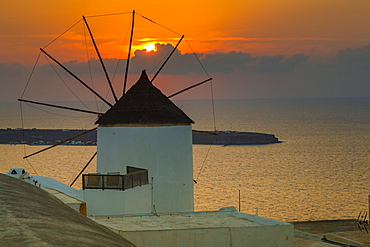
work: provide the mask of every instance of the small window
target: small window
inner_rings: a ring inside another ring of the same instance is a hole
[[[17,171],[16,170],[12,170],[11,174],[17,174]]]

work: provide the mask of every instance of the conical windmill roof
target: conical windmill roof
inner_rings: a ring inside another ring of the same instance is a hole
[[[144,69],[141,75],[140,79],[121,97],[117,103],[113,106],[103,115],[98,119],[96,123],[102,126],[107,125],[109,126],[114,125],[164,125],[171,124],[169,125],[189,124],[194,123],[189,117],[170,100],[157,88],[151,83]]]

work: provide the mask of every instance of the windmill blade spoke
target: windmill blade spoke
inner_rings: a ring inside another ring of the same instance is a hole
[[[59,143],[48,147],[31,154],[23,157],[23,159],[24,159],[28,158],[32,156],[40,153],[55,147],[65,143],[76,138],[91,132],[97,129],[97,127],[96,127],[92,129],[84,132],[82,133],[65,140]]]
[[[126,65],[124,81],[123,90],[123,95],[125,94],[126,90],[127,80],[129,67],[130,61],[131,51],[132,45],[132,41],[134,32],[135,14],[135,10],[133,10],[132,15],[132,24],[130,38],[129,48],[128,52],[128,56],[126,61]]]
[[[194,85],[184,89],[176,93],[169,96],[167,97],[170,98],[177,95],[182,93],[193,88],[203,84],[207,82],[212,80],[212,78],[210,78]]]
[[[51,104],[39,102],[33,101],[22,99],[18,99],[18,101],[24,102],[28,103],[41,105],[51,107],[63,109],[76,111],[81,112],[95,114],[99,115],[103,115],[105,113],[98,112],[87,110],[75,108],[70,107],[62,106]]]
[[[112,104],[111,104],[100,95],[94,90],[90,87],[84,82],[75,75],[58,61],[45,51],[41,48],[40,47],[41,52],[42,52],[46,55],[56,63],[67,72],[83,85],[89,90],[102,100],[104,102],[110,106],[111,108],[112,106]]]
[[[361,210],[358,216],[357,220],[358,222],[361,216],[362,213]]]
[[[92,156],[88,162],[76,177],[70,185],[71,188],[72,186],[77,180],[80,176],[85,170],[89,165],[95,157],[97,154],[97,152],[95,152],[93,156]]]
[[[90,37],[92,41],[95,48],[95,50],[98,56],[104,72],[106,77],[111,91],[114,98],[116,102],[118,101],[117,97],[115,93],[111,82],[108,74],[106,68],[102,59],[96,43],[91,30],[85,17],[84,15],[83,18],[83,19],[90,35]]]
[[[167,58],[157,72],[153,77],[151,81],[152,83],[154,80],[163,68],[173,54],[176,50],[179,45],[183,39],[184,38],[184,34],[180,39],[177,44]]]

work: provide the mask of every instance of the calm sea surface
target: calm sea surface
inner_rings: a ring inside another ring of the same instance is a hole
[[[239,189],[241,197],[241,211],[262,216],[285,221],[357,218],[358,212],[368,210],[368,202],[370,174],[370,98],[360,99],[333,99],[249,100],[215,101],[216,129],[221,130],[251,131],[275,134],[284,143],[269,145],[235,146],[219,146],[193,145],[194,154],[195,204],[196,210],[217,210],[222,207],[229,206],[239,207]],[[70,183],[94,152],[96,147],[61,146],[26,160],[22,159],[23,155],[42,148],[42,146],[0,145],[0,172],[5,173],[12,167],[23,167],[31,173],[52,177],[65,183]],[[96,118],[90,116],[23,105],[23,126],[27,128],[90,128]],[[211,101],[177,101],[177,105],[187,113],[195,122],[193,129],[204,130],[214,130],[214,122]],[[22,127],[20,115],[20,107],[18,103],[0,103],[0,128],[13,128]],[[94,163],[87,172],[93,172],[95,168]],[[76,187],[80,187],[80,181]]]

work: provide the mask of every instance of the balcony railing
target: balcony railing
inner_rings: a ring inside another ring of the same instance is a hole
[[[129,167],[134,168],[135,171],[129,173],[124,175],[116,174],[83,174],[82,176],[83,186],[83,190],[88,189],[100,189],[104,190],[108,189],[119,190],[124,190],[128,189],[147,184],[149,183],[148,178],[148,170],[139,168]],[[130,170],[128,166],[127,170]],[[129,171],[134,171],[132,169]]]

